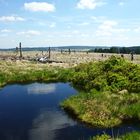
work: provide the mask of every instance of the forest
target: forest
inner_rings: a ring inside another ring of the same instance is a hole
[[[116,47],[104,48],[100,48],[90,49],[89,52],[106,53],[114,53],[129,54],[131,53],[136,54],[140,54],[140,46],[136,46],[134,47]]]

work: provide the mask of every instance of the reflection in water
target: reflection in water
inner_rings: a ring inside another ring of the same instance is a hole
[[[59,103],[66,98],[76,93],[76,90],[69,86],[69,84],[65,84],[61,83],[54,84],[32,83],[34,84],[24,85],[12,85],[4,87],[0,92],[0,140],[38,140],[55,139],[57,131],[59,131],[64,128],[68,126],[74,126],[75,122],[71,119],[63,112],[59,106]],[[62,140],[63,134],[58,138]],[[65,131],[61,132],[65,134]]]
[[[0,90],[0,140],[77,140],[81,139],[88,140],[90,136],[94,136],[98,134],[102,134],[104,132],[112,135],[112,129],[90,128],[68,117],[63,110],[59,107],[59,103],[70,96],[76,94],[76,90],[69,86],[69,84],[60,83],[52,84],[35,83],[27,85],[13,85],[7,86]],[[119,134],[125,133],[129,131],[136,130],[140,130],[139,124],[127,124],[117,128],[113,128],[114,134],[119,132]]]
[[[74,126],[76,123],[63,114],[61,113],[63,112],[57,111],[44,111],[46,112],[42,112],[35,120],[34,118],[33,124],[33,128],[34,129],[30,130],[30,140],[54,140],[56,136],[56,131],[66,127],[69,126]]]
[[[38,83],[28,86],[27,92],[29,93],[27,94],[47,94],[53,92],[55,92],[56,88],[56,84],[36,84]]]

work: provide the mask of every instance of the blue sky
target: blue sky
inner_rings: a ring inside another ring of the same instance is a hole
[[[118,45],[121,46],[125,46],[140,45],[140,7],[140,0],[76,0],[33,0],[0,0],[0,48],[12,48],[18,46],[18,42],[22,42],[23,46],[27,47],[50,46],[61,46],[74,45],[107,46],[114,46]]]

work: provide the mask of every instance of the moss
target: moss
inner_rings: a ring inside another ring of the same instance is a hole
[[[92,138],[89,139],[92,140],[140,140],[140,133],[138,132],[137,132],[133,131],[135,132],[131,132],[121,136],[116,137],[118,138],[113,138],[110,136],[106,134],[98,135]]]
[[[140,133],[138,132],[137,132],[133,131],[135,132],[125,134],[125,135],[120,137],[121,139],[122,140],[140,140]]]
[[[111,136],[107,135],[108,134],[104,134],[100,136],[98,135],[95,137],[89,139],[91,140],[111,140]]]
[[[68,109],[74,110],[73,111],[78,118],[84,122],[85,122],[94,126],[101,127],[112,127],[120,124],[124,121],[127,120],[140,119],[140,111],[139,113],[140,107],[140,95],[135,93],[130,93],[132,94],[126,93],[121,95],[116,93],[112,93],[114,94],[108,92],[100,93],[91,92],[89,93],[81,93],[66,100],[61,104],[62,107],[67,110]]]
[[[139,78],[140,69],[139,65],[136,65],[124,60],[125,59],[114,57],[114,56],[104,62],[99,62],[86,64],[82,64],[76,67],[74,74],[71,79],[74,85],[79,86],[84,89],[85,93],[81,93],[66,100],[61,104],[64,109],[68,110],[72,110],[78,118],[82,121],[97,127],[112,127],[121,124],[125,120],[140,119],[140,112],[139,114],[140,106],[140,101],[139,88],[140,76]],[[121,93],[123,90],[130,92]],[[131,92],[135,91],[135,93]]]
[[[1,61],[0,66],[0,86],[2,86],[11,83],[20,83],[36,81],[43,82],[47,82],[64,81],[68,81],[68,78],[71,73],[72,72],[68,69],[64,69],[56,67],[49,67],[46,65],[39,64],[27,62],[18,62],[20,63],[12,62],[7,62]]]

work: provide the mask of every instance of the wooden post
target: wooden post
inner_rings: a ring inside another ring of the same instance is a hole
[[[68,51],[69,51],[69,55],[71,52],[70,47]]]
[[[121,54],[121,57],[124,58],[124,56],[125,55]]]
[[[49,46],[49,60],[51,56],[51,50]]]
[[[135,60],[134,59],[134,56],[132,51],[131,53],[131,61]]]
[[[22,57],[22,52],[21,45],[21,41],[19,44],[20,56],[21,59]]]
[[[18,47],[16,47],[16,53],[18,53]]]
[[[18,47],[16,47],[15,51],[16,57],[18,54],[18,49],[19,51]]]

